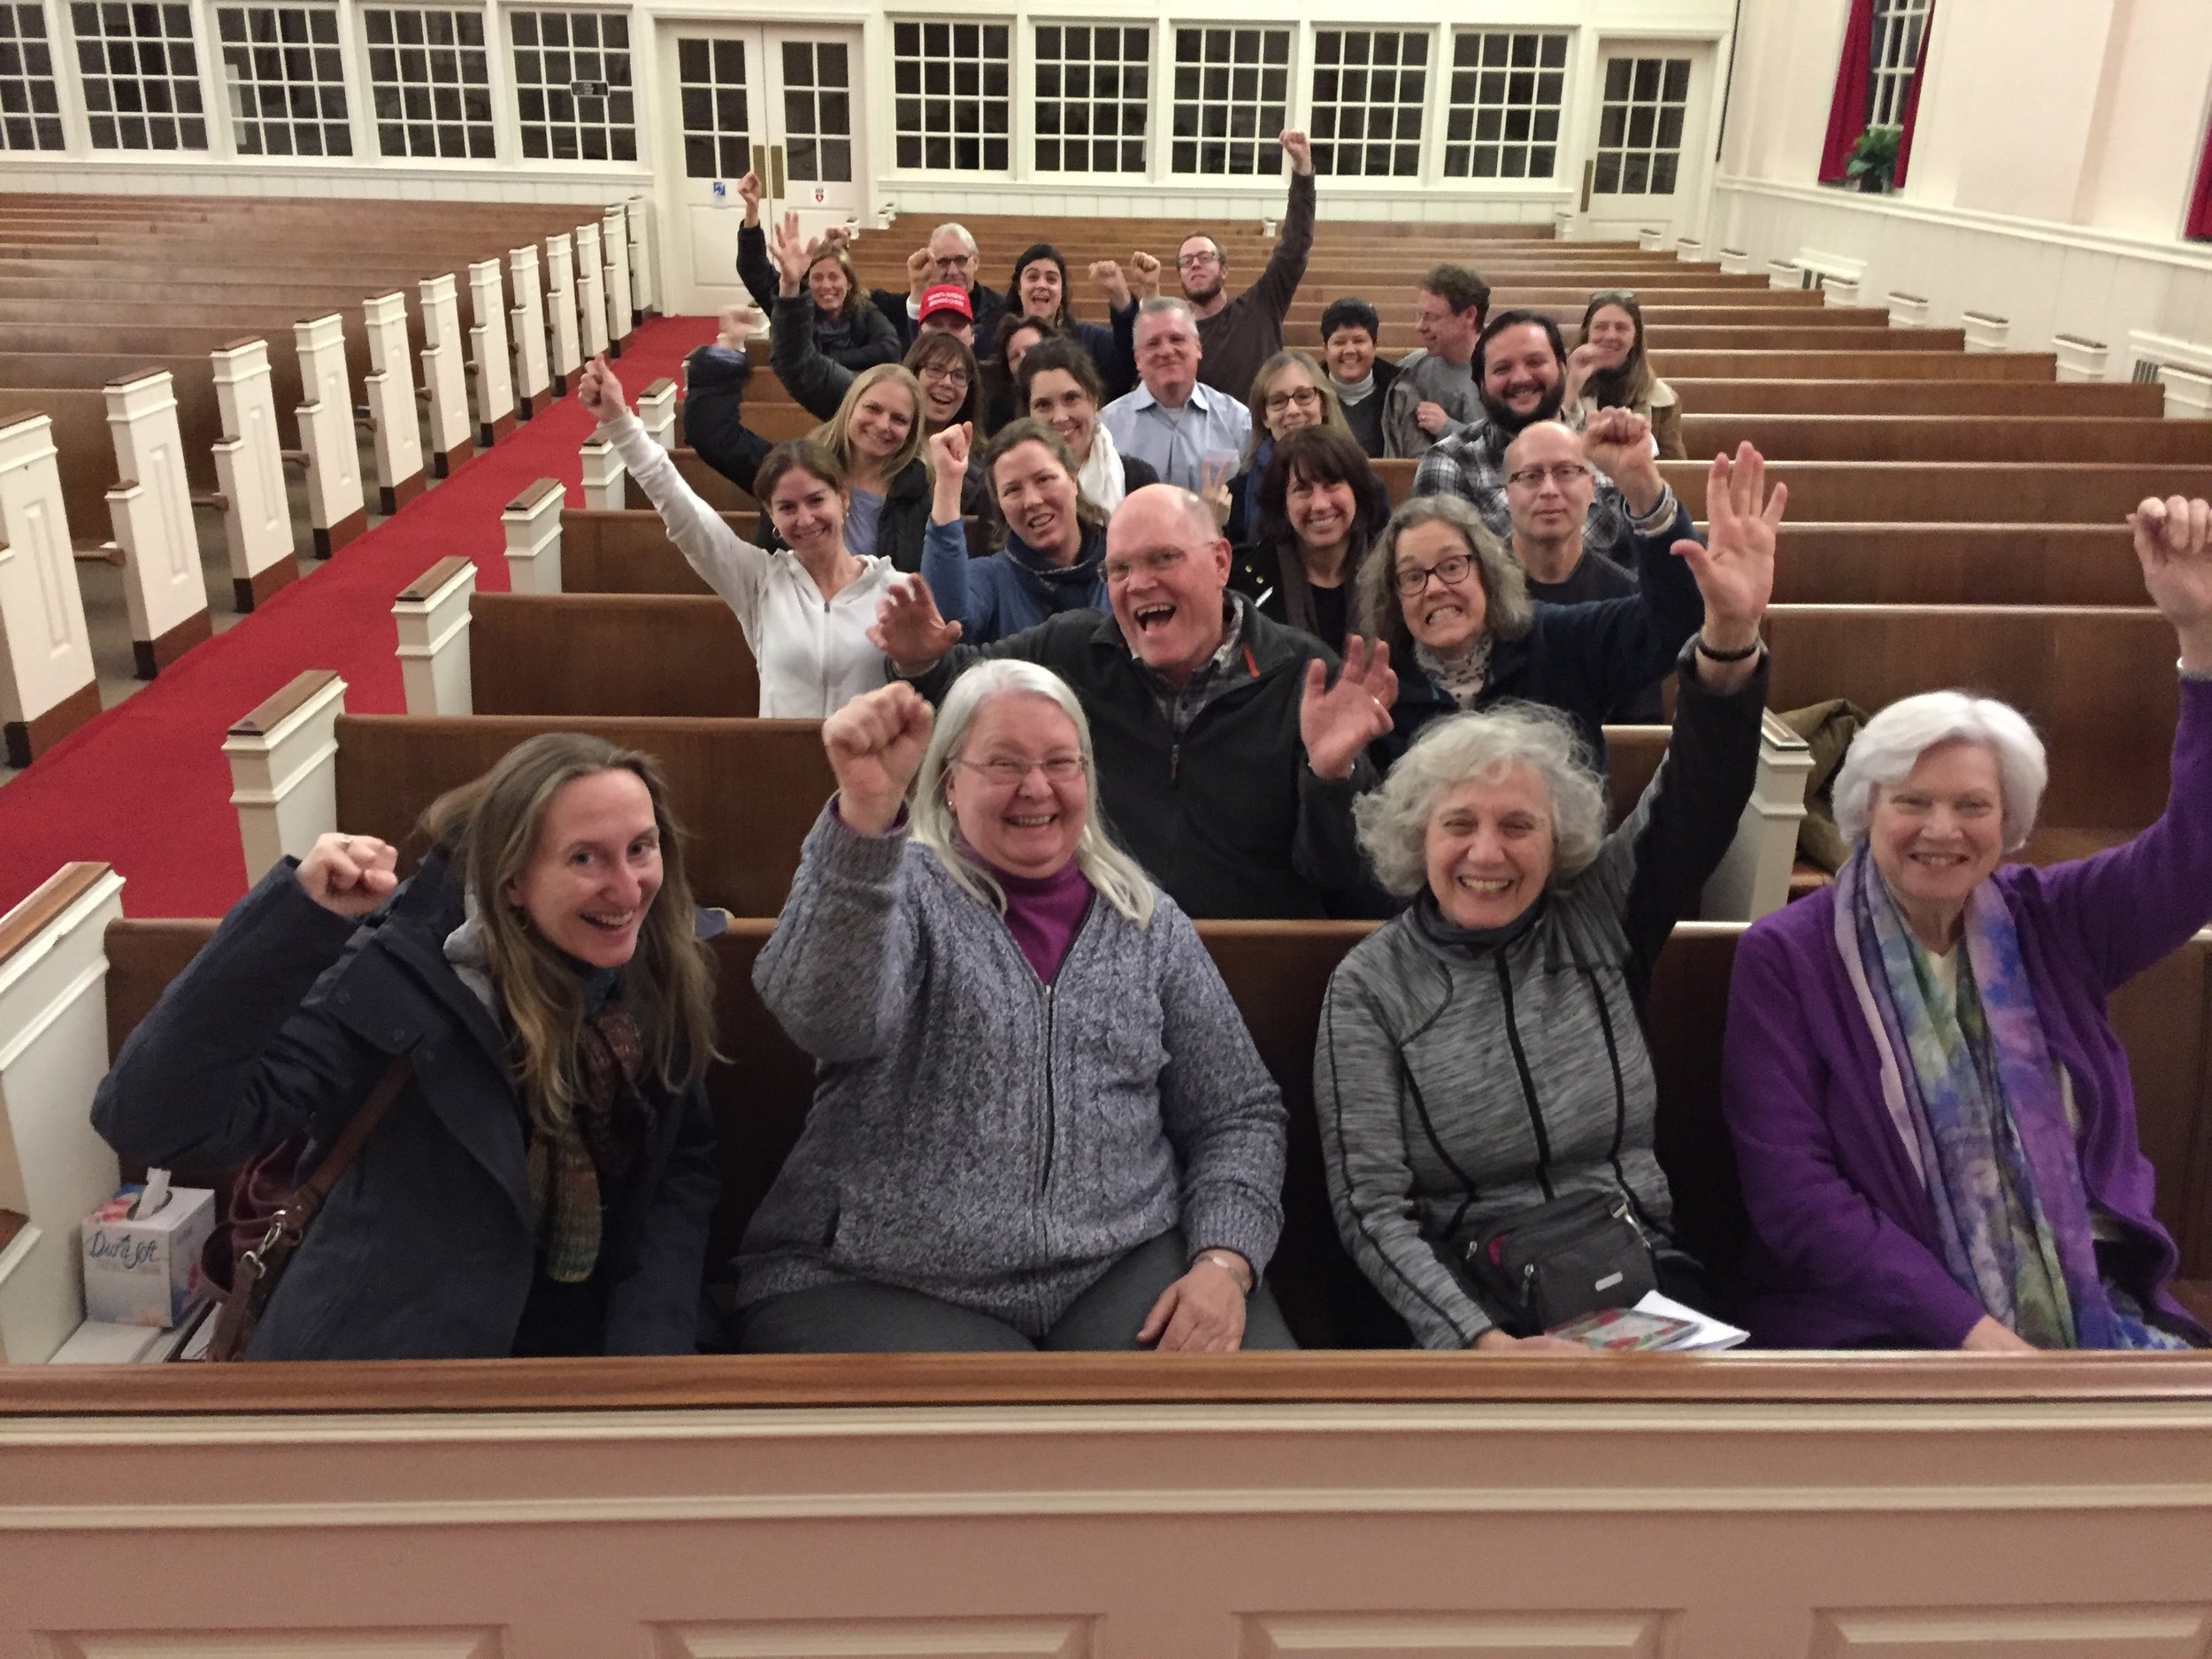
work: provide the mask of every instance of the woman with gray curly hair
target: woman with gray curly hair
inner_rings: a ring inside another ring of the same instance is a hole
[[[1882,710],[1857,736],[1833,787],[1838,827],[1856,847],[1832,887],[1760,921],[1740,943],[1732,977],[1722,1093],[1753,1233],[1748,1318],[1755,1340],[1784,1347],[1904,1347],[1995,1350],[2177,1348],[2205,1344],[2208,1333],[2169,1294],[2178,1260],[2173,1240],[2154,1215],[2154,1171],[2140,1148],[2127,1062],[2106,1011],[2108,995],[2212,920],[2212,504],[2179,498],[2144,501],[2131,519],[2148,595],[2177,631],[2181,679],[2168,804],[2158,820],[2130,841],[2087,858],[2038,867],[2001,862],[2028,841],[2047,773],[2043,747],[2024,717],[2004,704],[1949,690],[1907,698]]]
[[[1434,718],[1510,699],[1543,703],[1566,712],[1601,766],[1606,751],[1601,728],[1609,710],[1633,700],[1663,678],[1701,619],[1700,594],[1685,559],[1697,544],[1694,525],[1650,465],[1648,426],[1625,410],[1600,411],[1580,439],[1585,472],[1623,479],[1647,472],[1657,503],[1638,523],[1632,555],[1640,588],[1634,595],[1569,605],[1533,601],[1521,567],[1468,503],[1455,495],[1416,495],[1394,512],[1360,574],[1356,614],[1358,632],[1388,642],[1400,680],[1388,750],[1397,752]]]
[[[845,705],[823,727],[839,789],[808,839],[787,905],[754,970],[763,1003],[822,1067],[806,1129],[749,1227],[739,1255],[739,1345],[752,1351],[1200,1349],[1294,1346],[1259,1277],[1279,1233],[1286,1135],[1280,1094],[1190,920],[1108,836],[1093,810],[1097,781],[1088,725],[1066,684],[1037,664],[1000,658],[964,674],[935,718],[910,686],[899,681]]]
[[[1593,1194],[1618,1216],[1615,1231],[1670,1295],[1709,1301],[1695,1263],[1672,1246],[1669,1188],[1653,1151],[1656,1083],[1639,1024],[1653,964],[1676,921],[1689,912],[1732,839],[1755,773],[1766,672],[1758,631],[1771,589],[1775,537],[1786,491],[1763,499],[1763,464],[1754,451],[1734,464],[1717,460],[1708,496],[1711,541],[1683,554],[1703,596],[1704,622],[1682,657],[1671,751],[1633,812],[1608,834],[1605,784],[1567,715],[1522,703],[1432,721],[1357,811],[1360,837],[1382,885],[1412,904],[1346,956],[1330,981],[1317,1049],[1315,1093],[1327,1179],[1340,1233],[1354,1258],[1425,1348],[1592,1349],[1545,1333],[1542,1298],[1514,1298],[1473,1266],[1497,1237],[1522,1227],[1527,1245],[1557,1200]]]

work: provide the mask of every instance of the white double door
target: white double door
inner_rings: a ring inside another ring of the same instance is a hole
[[[1606,38],[1599,43],[1594,127],[1586,156],[1580,200],[1583,234],[1594,239],[1635,239],[1643,227],[1663,227],[1670,238],[1697,234],[1713,137],[1709,128],[1714,53],[1710,43]]]
[[[737,233],[743,213],[738,182],[749,172],[758,173],[765,191],[763,222],[787,209],[797,211],[810,235],[832,223],[858,223],[864,209],[864,96],[858,27],[667,22],[661,27],[659,73],[665,104],[674,116],[657,124],[663,138],[664,220],[670,231],[668,304],[676,312],[697,314],[749,301],[734,269]]]

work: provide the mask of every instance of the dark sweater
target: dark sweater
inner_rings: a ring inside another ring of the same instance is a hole
[[[1633,597],[1640,589],[1637,577],[1608,559],[1592,556],[1585,551],[1565,580],[1542,583],[1530,577],[1526,584],[1530,596],[1542,604],[1571,606]],[[1664,720],[1659,680],[1655,680],[1641,688],[1624,694],[1604,716],[1608,724],[1659,724]]]
[[[814,319],[815,341],[823,353],[842,367],[856,373],[873,365],[898,361],[903,349],[899,334],[864,294],[858,296],[851,311],[824,319],[817,308]],[[740,227],[737,252],[737,270],[749,292],[764,311],[773,312],[780,296],[780,277],[769,257],[764,229],[758,225]]]
[[[1254,380],[1266,359],[1283,348],[1282,323],[1304,273],[1312,244],[1317,196],[1314,175],[1293,173],[1285,217],[1279,227],[1277,244],[1260,279],[1212,316],[1198,319],[1202,353],[1198,380],[1242,401],[1249,396]]]
[[[1356,404],[1340,403],[1346,422],[1370,458],[1380,458],[1386,455],[1383,417],[1387,394],[1398,373],[1397,365],[1378,357],[1372,363],[1373,392]]]
[[[1351,822],[1351,803],[1376,777],[1363,757],[1346,780],[1323,780],[1308,765],[1298,722],[1306,662],[1318,658],[1334,673],[1339,660],[1316,640],[1275,623],[1242,603],[1242,647],[1226,671],[1231,679],[1178,736],[1155,695],[1155,677],[1132,654],[1113,616],[1085,612],[1064,614],[981,649],[958,645],[916,685],[930,701],[940,701],[959,672],[982,657],[1014,657],[1048,666],[1075,690],[1089,718],[1102,797],[1094,807],[1163,889],[1195,918],[1288,918],[1324,916],[1332,897],[1358,891],[1364,874]]]

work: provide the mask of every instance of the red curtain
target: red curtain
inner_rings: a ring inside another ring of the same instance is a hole
[[[1901,131],[1893,173],[1893,183],[1901,186],[1905,182],[1912,148],[1917,111],[1935,14],[1935,0],[1931,0],[1924,18],[1912,79],[1908,88],[1901,117]]]
[[[1873,0],[1851,0],[1818,179],[1823,184],[1843,181],[1852,149],[1866,127],[1870,80]]]
[[[2191,206],[2185,234],[2189,238],[2212,240],[2212,131],[2208,131],[2205,150],[2200,167]]]

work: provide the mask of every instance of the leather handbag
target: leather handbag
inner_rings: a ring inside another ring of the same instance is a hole
[[[1463,1263],[1477,1284],[1509,1314],[1509,1334],[1535,1335],[1597,1309],[1631,1306],[1658,1286],[1653,1249],[1634,1218],[1629,1199],[1623,1194],[1586,1193],[1563,1195],[1484,1228],[1463,1241]]]
[[[214,1328],[204,1356],[211,1361],[242,1360],[276,1287],[329,1193],[379,1125],[410,1077],[410,1060],[404,1055],[395,1059],[328,1150],[302,1180],[299,1162],[313,1149],[306,1136],[292,1138],[243,1166],[230,1187],[227,1224],[211,1234],[203,1253],[202,1271],[215,1293]]]

